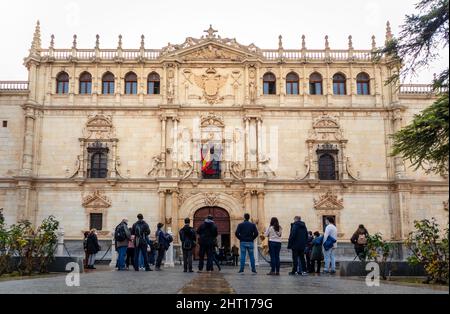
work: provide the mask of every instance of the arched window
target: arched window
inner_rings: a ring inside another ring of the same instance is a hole
[[[316,72],[312,74],[311,73],[309,81],[310,89],[310,94],[313,95],[322,95],[323,93],[323,80],[321,74],[320,74]]]
[[[110,95],[114,94],[115,90],[115,79],[114,75],[110,72],[108,72],[104,74],[102,78],[102,94],[105,95]]]
[[[147,93],[150,95],[159,95],[160,93],[160,76],[155,72],[153,72],[149,74],[147,82]]]
[[[360,95],[370,95],[370,78],[368,74],[366,73],[359,73],[357,77],[357,94]]]
[[[79,94],[84,95],[88,95],[92,93],[92,77],[90,73],[86,72],[85,72],[80,75],[79,84]]]
[[[288,74],[286,78],[286,91],[287,95],[299,95],[299,77],[296,73],[292,72]]]
[[[90,160],[88,172],[88,178],[107,178],[108,172],[108,157],[109,149],[106,145],[104,146],[101,142],[97,142],[88,147],[88,151]]]
[[[346,95],[346,78],[343,74],[339,73],[333,76],[333,91],[334,95]]]
[[[337,180],[336,166],[335,159],[332,155],[327,153],[320,156],[318,161],[319,167],[319,179],[322,180]]]
[[[59,73],[56,79],[57,83],[57,88],[56,93],[59,94],[68,94],[69,90],[69,76],[66,72],[62,72],[60,73]]]
[[[270,73],[266,73],[263,77],[263,89],[264,95],[276,95],[276,78],[274,74],[269,72]]]
[[[137,93],[137,84],[138,86],[137,76],[135,73],[131,72],[125,76],[125,94],[130,95],[136,95]]]

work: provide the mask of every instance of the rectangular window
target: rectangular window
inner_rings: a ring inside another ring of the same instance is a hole
[[[133,95],[137,94],[137,83],[135,82],[127,82],[125,88],[125,93],[129,95]]]
[[[358,83],[357,86],[357,94],[360,95],[369,95],[369,84],[367,83]]]
[[[3,121],[2,124],[3,128],[7,128],[8,126],[8,121]]]
[[[91,94],[92,90],[92,83],[90,82],[82,82],[80,85],[80,94],[84,95],[88,95]]]
[[[311,83],[310,86],[310,94],[313,95],[322,95],[322,84],[319,82],[315,83]]]
[[[345,89],[345,83],[333,83],[333,91],[335,95],[344,95],[346,94]]]
[[[90,225],[90,230],[95,229],[101,231],[103,227],[103,214],[99,213],[91,213],[90,216],[90,220],[89,227]]]
[[[326,222],[325,222],[328,217],[333,217],[336,223],[336,216],[323,216],[322,219],[323,227],[323,231],[324,233],[327,225],[326,224]]]

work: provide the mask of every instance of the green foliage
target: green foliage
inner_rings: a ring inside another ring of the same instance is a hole
[[[422,168],[429,172],[444,174],[448,173],[449,153],[449,103],[448,94],[443,94],[434,104],[415,117],[412,123],[394,135],[393,155],[401,155],[405,159],[409,160],[415,169]]]
[[[385,263],[389,257],[392,249],[392,244],[388,243],[388,242],[383,240],[381,232],[376,234],[367,236],[367,245],[365,249],[366,256],[368,261],[374,261],[378,263]]]
[[[29,221],[21,221],[7,228],[3,221],[0,225],[0,275],[12,272],[17,271],[22,275],[31,275],[36,269],[41,273],[47,272],[47,268],[53,259],[57,243],[57,231],[59,227],[59,223],[52,215],[50,217],[44,220],[40,226],[35,229]],[[11,259],[12,257],[18,257],[18,263],[12,266]]]
[[[434,218],[430,222],[430,220],[415,221],[414,225],[416,230],[410,234],[406,242],[406,246],[411,250],[412,254],[408,259],[408,262],[412,265],[423,265],[428,276],[427,283],[432,282],[442,284],[447,284],[449,280],[449,231],[448,226],[445,232],[445,236],[441,239],[439,226]]]

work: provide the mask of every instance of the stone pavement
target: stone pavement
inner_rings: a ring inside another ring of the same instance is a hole
[[[247,269],[245,274],[237,274],[237,269],[224,267],[222,273],[183,273],[179,266],[159,272],[136,272],[132,271],[122,272],[113,271],[106,267],[99,266],[100,270],[81,273],[80,287],[67,287],[65,283],[65,274],[53,277],[24,280],[0,281],[0,294],[34,294],[38,293],[47,294],[82,294],[86,293],[103,294],[132,293],[155,294],[234,294],[314,294],[319,293],[344,294],[448,294],[448,290],[434,289],[429,288],[396,284],[383,284],[379,287],[367,287],[363,280],[326,276],[291,277],[287,275],[288,269],[283,269],[280,277],[267,276],[267,268],[260,267],[258,275],[252,275]]]

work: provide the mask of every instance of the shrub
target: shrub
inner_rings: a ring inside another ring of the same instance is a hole
[[[449,280],[449,231],[448,226],[445,230],[445,236],[441,239],[439,226],[434,218],[430,222],[430,220],[415,221],[414,224],[416,230],[411,232],[405,244],[413,254],[408,258],[408,262],[412,265],[423,265],[424,269],[427,274],[427,278],[426,283],[430,283],[447,284]]]
[[[380,268],[381,274],[380,274],[383,279],[387,279],[386,273],[387,261],[391,254],[392,248],[392,244],[387,242],[383,240],[381,232],[376,234],[367,236],[367,245],[365,249],[365,254],[368,261],[373,261],[377,263],[381,266]]]

